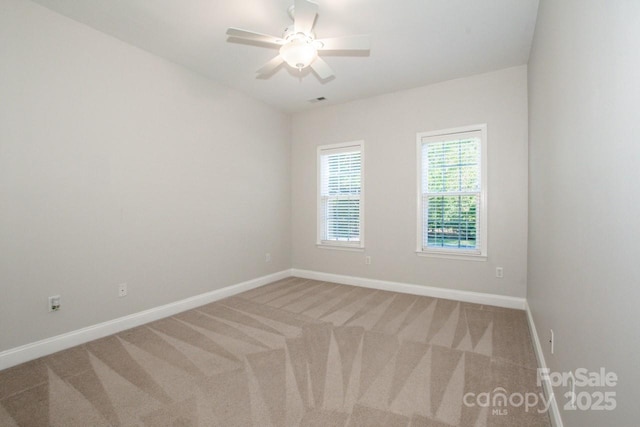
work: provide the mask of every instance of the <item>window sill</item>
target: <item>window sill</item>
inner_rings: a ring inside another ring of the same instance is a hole
[[[345,251],[358,252],[365,252],[365,247],[347,246],[336,245],[322,244],[318,244],[317,242],[316,247],[320,249],[333,250]]]
[[[483,255],[467,253],[454,253],[450,252],[430,251],[416,251],[416,255],[423,257],[428,257],[446,259],[458,260],[475,261],[482,262],[487,261],[488,258],[487,255]]]

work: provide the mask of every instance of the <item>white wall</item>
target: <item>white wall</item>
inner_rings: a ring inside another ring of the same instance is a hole
[[[0,351],[290,267],[290,168],[289,117],[166,61],[26,1],[0,0]],[[62,311],[51,314],[47,312],[47,296],[62,294]],[[116,298],[117,283],[128,282],[130,295],[121,299]],[[271,252],[272,262],[265,265],[265,252]]]
[[[563,411],[564,425],[587,427],[639,425],[638,393],[640,341],[640,264],[638,260],[640,235],[640,111],[638,104],[640,97],[640,1],[614,1],[542,0],[540,6],[529,72],[530,151],[529,268],[527,296],[544,350],[546,362],[552,370],[567,372],[578,368],[597,369],[603,367],[618,374],[621,382],[612,391],[617,392],[617,408],[614,412],[591,411]],[[550,354],[547,342],[550,327],[555,331],[555,353]],[[564,407],[564,387],[555,391]],[[591,392],[595,390],[584,388],[576,390]]]
[[[527,228],[527,110],[526,66],[490,73],[295,114],[292,118],[292,267],[331,273],[520,297],[525,297]],[[489,205],[488,262],[451,260],[416,256],[416,133],[487,122],[488,130],[488,177]],[[355,140],[365,140],[365,253],[320,249],[316,247],[316,146]],[[495,278],[495,266],[504,266],[504,279]],[[364,255],[372,256],[372,265],[364,265]]]

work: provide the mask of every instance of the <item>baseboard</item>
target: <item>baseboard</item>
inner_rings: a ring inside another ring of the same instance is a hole
[[[447,299],[508,308],[524,310],[526,302],[524,298],[513,297],[491,294],[418,285],[351,276],[333,274],[293,268],[292,271],[293,276],[304,278],[369,288],[403,293]]]
[[[59,335],[11,349],[0,352],[0,370],[78,345],[169,316],[206,304],[286,278],[292,276],[292,271],[289,269],[260,277],[212,291],[112,320]]]
[[[553,392],[553,388],[548,377],[544,377],[542,381],[544,391],[546,396],[551,399],[551,402],[549,412],[550,419],[553,427],[563,427],[563,423],[561,417],[557,401]],[[539,368],[543,369],[547,369],[547,367],[541,345],[534,321],[528,303],[525,303],[525,308],[526,312],[531,335],[533,340],[534,348],[538,362]]]
[[[134,327],[166,317],[246,291],[292,276],[376,289],[469,302],[515,309],[525,309],[526,303],[524,298],[511,297],[499,295],[426,286],[328,273],[299,269],[289,269],[271,274],[154,308],[52,337],[0,352],[0,370],[100,338]],[[538,342],[536,352],[542,357]],[[530,312],[528,312],[530,325],[533,325]],[[537,341],[537,335],[533,331],[534,341]]]

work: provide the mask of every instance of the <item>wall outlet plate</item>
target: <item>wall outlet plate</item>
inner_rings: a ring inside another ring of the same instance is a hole
[[[50,312],[59,311],[61,307],[61,299],[60,295],[53,295],[55,296],[50,296],[48,299],[48,311]]]
[[[123,283],[119,285],[118,286],[118,297],[123,297],[127,296],[128,291],[127,287],[127,283]]]

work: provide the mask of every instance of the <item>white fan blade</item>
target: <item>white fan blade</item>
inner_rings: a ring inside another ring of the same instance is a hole
[[[307,0],[295,0],[294,5],[294,29],[295,33],[301,33],[310,34],[314,24],[318,9],[318,4]]]
[[[334,73],[330,66],[320,57],[316,57],[316,59],[310,65],[313,70],[318,76],[322,80],[328,79],[334,75]]]
[[[370,36],[366,35],[359,35],[355,36],[351,36],[331,38],[319,39],[315,40],[314,44],[318,50],[361,50],[366,51],[370,50]]]
[[[281,64],[284,62],[284,61],[280,55],[278,55],[269,61],[262,67],[256,72],[260,75],[267,75],[271,73],[276,68]]]
[[[281,45],[285,42],[283,39],[273,36],[240,29],[236,28],[228,28],[226,32],[227,36],[233,37],[251,40],[272,44]]]

